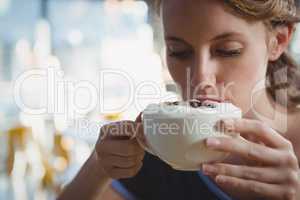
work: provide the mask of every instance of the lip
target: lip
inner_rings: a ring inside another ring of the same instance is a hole
[[[202,101],[207,101],[205,100],[213,101],[219,103],[225,102],[225,100],[222,100],[215,98],[203,96],[199,97],[196,97],[197,100]]]

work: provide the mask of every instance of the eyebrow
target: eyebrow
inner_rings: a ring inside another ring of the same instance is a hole
[[[184,40],[180,38],[173,36],[166,36],[165,39],[168,40],[178,42],[182,42],[187,44],[189,43]]]
[[[240,36],[243,34],[236,32],[226,32],[224,33],[219,35],[211,39],[210,41],[215,41],[225,39],[236,35]],[[181,42],[185,43],[185,44],[189,45],[190,44],[183,39],[173,36],[166,36],[166,38],[165,39],[170,41]]]
[[[210,40],[213,41],[220,40],[228,38],[234,36],[240,36],[243,34],[236,32],[226,32],[222,34],[217,36]]]

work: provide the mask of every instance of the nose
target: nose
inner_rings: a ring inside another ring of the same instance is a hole
[[[211,94],[215,94],[215,90],[217,81],[216,72],[217,74],[215,63],[209,59],[207,55],[207,57],[199,55],[194,61],[191,67],[191,88],[193,88],[193,91],[197,90],[196,94],[206,95]]]

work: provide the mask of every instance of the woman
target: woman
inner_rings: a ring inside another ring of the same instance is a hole
[[[107,125],[101,129],[101,134],[108,136],[98,142],[93,153],[77,176],[61,195],[59,199],[90,199],[98,195],[105,199],[124,199],[128,198],[149,199],[300,199],[300,181],[298,177],[298,160],[300,156],[300,126],[298,122],[300,110],[296,108],[300,103],[299,92],[300,76],[299,69],[285,52],[294,33],[294,25],[298,20],[294,0],[163,0],[159,3],[162,15],[167,53],[167,63],[172,78],[181,86],[183,99],[198,98],[212,98],[219,101],[229,101],[240,107],[243,111],[244,117],[240,120],[227,120],[219,123],[219,128],[240,132],[242,137],[227,139],[209,139],[205,141],[208,148],[229,152],[232,156],[221,163],[205,164],[200,172],[182,172],[173,170],[157,158],[146,153],[138,144],[137,139],[127,136],[135,136],[136,132],[141,133],[140,118],[136,122],[124,121]],[[267,85],[257,93],[253,94],[254,89],[262,85]],[[125,126],[130,130],[126,132],[115,131]],[[119,180],[111,182],[112,179]]]

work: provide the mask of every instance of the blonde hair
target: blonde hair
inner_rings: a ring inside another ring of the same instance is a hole
[[[297,15],[297,8],[294,0],[219,0],[224,2],[231,11],[232,13],[248,20],[261,20],[272,30],[279,26],[286,26],[293,25],[298,22],[300,22],[300,19]],[[268,63],[266,78],[266,87],[268,92],[274,100],[284,106],[290,111],[295,111],[300,104],[300,68],[287,52],[285,52],[275,61]],[[162,0],[156,0],[155,4],[158,12]]]

